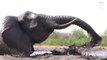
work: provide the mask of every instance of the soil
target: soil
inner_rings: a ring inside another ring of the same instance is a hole
[[[88,60],[84,58],[81,58],[81,56],[77,56],[69,55],[56,55],[58,56],[54,55],[56,56],[53,55],[41,56],[33,58],[27,58],[29,57],[25,58],[18,58],[7,55],[5,56],[0,56],[0,60]]]
[[[88,60],[88,59],[81,57],[83,56],[77,55],[51,55],[39,56],[32,58],[26,57],[20,58],[22,57],[15,57],[8,55],[3,55],[5,56],[1,55],[0,58],[0,60]],[[50,49],[61,48],[69,48],[66,46],[35,46],[33,47],[40,49],[38,48],[49,49],[52,48]],[[99,47],[95,47],[98,48],[99,48]],[[102,47],[100,47],[100,48],[101,48]]]

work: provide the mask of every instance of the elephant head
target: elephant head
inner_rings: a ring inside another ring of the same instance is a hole
[[[43,23],[41,24],[47,27],[47,28],[56,29],[62,29],[67,27],[71,25],[77,18],[68,16],[50,16],[39,14],[34,13],[29,11],[25,12],[25,13],[20,15],[19,17],[19,21],[24,25],[25,23],[25,25],[28,24],[28,26],[26,27],[30,28],[34,28],[39,25],[36,24]],[[25,27],[26,26],[24,26],[24,27]]]

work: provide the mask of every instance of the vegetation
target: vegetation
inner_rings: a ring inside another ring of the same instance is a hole
[[[107,31],[106,29],[102,35],[101,35],[103,39],[101,42],[101,45],[107,46]]]
[[[82,45],[91,40],[90,36],[85,34],[83,30],[81,29],[75,29],[77,30],[73,30],[73,32],[70,36],[66,37],[62,36],[59,36],[60,34],[59,35],[54,32],[51,36],[50,34],[50,36],[47,40],[42,43],[42,44],[49,45]],[[106,45],[107,47],[107,30],[105,30],[104,34],[101,35],[103,39],[101,42],[101,45]]]

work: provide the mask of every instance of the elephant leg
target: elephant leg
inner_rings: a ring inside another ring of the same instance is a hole
[[[87,45],[95,46],[93,45],[95,45],[103,39],[93,30],[93,29],[90,25],[78,18],[78,19],[73,22],[72,24],[74,24],[86,30],[92,37],[91,43],[90,41]]]
[[[27,56],[34,52],[33,45],[32,45],[30,37],[21,29],[19,24],[18,21],[17,17],[11,16],[7,16],[4,21],[3,24],[3,28],[2,37],[5,44],[10,48],[15,49],[21,52],[22,52]]]

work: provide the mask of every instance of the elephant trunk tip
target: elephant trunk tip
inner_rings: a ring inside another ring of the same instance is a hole
[[[102,38],[103,37],[97,36],[99,37],[94,37],[93,40],[95,43],[101,42]]]

